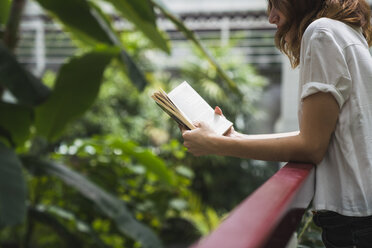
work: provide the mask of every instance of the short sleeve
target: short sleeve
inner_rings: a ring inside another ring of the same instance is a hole
[[[303,71],[301,100],[317,92],[324,92],[331,93],[335,98],[341,109],[350,94],[351,88],[351,78],[343,50],[338,44],[335,38],[331,33],[325,30],[316,30],[311,36],[310,40],[308,41],[308,45],[301,69]]]

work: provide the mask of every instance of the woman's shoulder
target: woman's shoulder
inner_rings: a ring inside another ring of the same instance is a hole
[[[353,43],[359,43],[363,40],[363,36],[360,30],[354,27],[349,26],[349,25],[337,20],[332,19],[323,17],[316,20],[311,23],[307,28],[303,36],[305,40],[309,40],[316,35],[324,35],[331,36],[335,39],[340,43],[348,44]]]
[[[321,28],[328,28],[333,26],[338,25],[343,22],[332,19],[326,17],[322,17],[322,18],[317,19],[312,22],[309,26],[308,28],[312,29]]]
[[[311,34],[315,32],[319,32],[324,31],[334,33],[342,32],[342,30],[350,28],[349,26],[344,23],[343,22],[328,18],[324,17],[322,18],[317,19],[310,24],[305,31],[305,34]]]

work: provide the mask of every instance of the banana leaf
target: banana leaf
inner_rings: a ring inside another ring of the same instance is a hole
[[[93,103],[98,94],[106,66],[110,63],[111,59],[118,54],[118,50],[104,50],[100,51],[93,51],[82,56],[72,58],[68,63],[64,64],[60,70],[51,95],[46,102],[36,109],[36,117],[35,124],[38,134],[52,141],[59,137],[67,124],[85,112]]]

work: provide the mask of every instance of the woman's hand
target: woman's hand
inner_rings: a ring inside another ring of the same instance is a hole
[[[215,142],[212,139],[218,136],[210,127],[207,123],[201,122],[197,122],[192,124],[197,128],[192,130],[187,130],[182,127],[182,134],[184,141],[184,146],[189,150],[187,151],[191,153],[195,156],[215,154],[216,152]]]
[[[186,130],[183,126],[179,126],[182,133],[184,140],[184,145],[188,150],[191,153],[195,156],[207,155],[214,154],[218,153],[217,146],[216,142],[219,135],[214,132],[207,123],[201,122],[197,122],[193,125],[197,128],[193,130]],[[239,137],[239,133],[235,131],[233,127],[232,127],[223,135],[229,137]],[[215,109],[215,114],[223,116],[222,110],[217,106]]]

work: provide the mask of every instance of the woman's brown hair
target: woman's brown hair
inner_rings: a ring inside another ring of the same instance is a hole
[[[292,67],[294,68],[298,66],[300,62],[300,50],[302,37],[306,29],[313,21],[322,17],[325,17],[340,21],[355,27],[361,27],[364,35],[369,45],[372,46],[372,33],[370,7],[365,0],[269,0],[268,9],[269,12],[274,7],[283,13],[286,18],[286,22],[284,24],[277,32],[275,36],[275,43],[278,48],[289,57]]]

